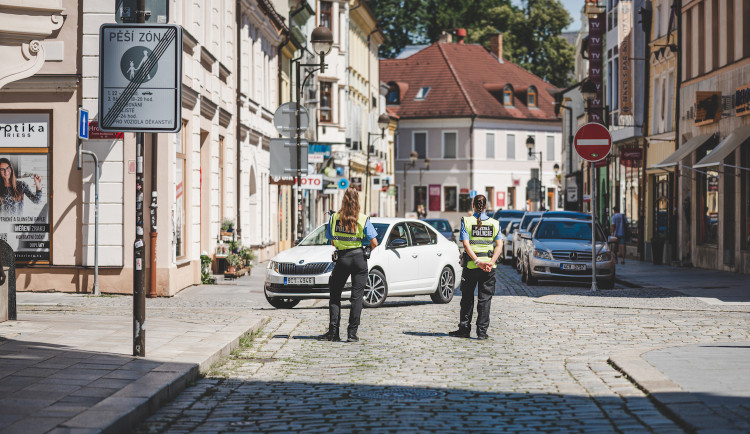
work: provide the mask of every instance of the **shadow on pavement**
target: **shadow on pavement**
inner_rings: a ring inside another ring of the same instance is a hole
[[[423,332],[404,331],[403,334],[414,336],[427,337],[445,337],[450,336],[446,333],[424,332]]]

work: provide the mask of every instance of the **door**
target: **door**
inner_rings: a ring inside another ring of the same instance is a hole
[[[388,285],[389,294],[394,294],[407,291],[414,286],[415,281],[418,277],[418,256],[411,240],[406,223],[398,223],[392,228],[387,240],[385,248],[385,253],[387,260],[388,268],[386,271],[386,278]],[[401,239],[405,240],[407,244],[402,247],[392,247],[391,244],[395,239]]]
[[[416,258],[419,264],[418,270],[417,274],[418,278],[415,284],[419,289],[428,289],[436,286],[436,279],[439,272],[438,268],[442,262],[442,253],[438,250],[437,241],[437,235],[424,224],[420,223],[409,222],[408,224],[412,242],[414,246],[412,256]]]

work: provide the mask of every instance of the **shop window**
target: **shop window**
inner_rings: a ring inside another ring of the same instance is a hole
[[[331,123],[332,121],[333,107],[332,82],[320,82],[320,122]]]
[[[413,211],[417,211],[419,205],[422,205],[426,211],[427,205],[427,186],[414,186],[414,202]]]
[[[696,224],[697,232],[697,239],[700,244],[716,245],[718,241],[719,205],[719,173],[714,170],[708,170],[704,173],[696,172],[697,195],[696,208],[698,218]],[[707,146],[702,146],[696,153],[696,161],[699,161],[708,154],[712,149]]]
[[[186,256],[186,205],[185,201],[186,191],[186,165],[189,133],[188,132],[187,122],[183,121],[181,132],[176,144],[175,189],[174,223],[175,235],[175,258],[179,259]]]
[[[528,107],[537,107],[537,92],[535,87],[531,85],[528,89],[527,94],[527,103]]]
[[[320,1],[320,20],[319,25],[327,28],[333,31],[332,24],[332,1]]]
[[[743,250],[750,250],[750,170],[745,170],[750,168],[750,146],[741,146],[741,153],[740,158],[742,162],[738,165],[746,169],[740,170],[741,175],[741,201],[741,220],[742,224],[741,233],[742,234],[741,243]]]
[[[443,188],[444,198],[444,211],[457,211],[457,204],[458,206],[457,197],[457,187],[447,187],[447,186]]]
[[[669,218],[669,185],[668,176],[666,175],[660,175],[655,177],[654,218],[654,234],[666,235],[668,230]]]

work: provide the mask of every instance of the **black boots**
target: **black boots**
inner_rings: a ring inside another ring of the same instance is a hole
[[[317,340],[326,341],[337,342],[341,340],[339,334],[339,327],[331,325],[326,333],[317,337]]]
[[[457,329],[459,330],[452,331],[447,334],[452,337],[470,338],[470,329],[462,328]]]

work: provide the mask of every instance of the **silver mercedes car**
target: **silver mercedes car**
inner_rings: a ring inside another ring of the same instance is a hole
[[[540,280],[591,281],[592,269],[591,222],[573,219],[557,218],[542,218],[532,233],[526,233],[522,234],[523,239],[532,244],[534,250],[530,249],[523,269],[525,280],[528,285],[534,285]],[[596,229],[597,240],[596,245],[596,262],[597,282],[602,288],[609,289],[614,287],[616,271],[615,261],[608,244],[616,242],[616,237],[607,238],[598,223]]]

